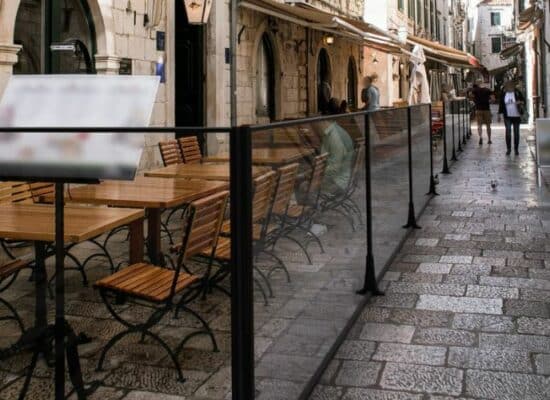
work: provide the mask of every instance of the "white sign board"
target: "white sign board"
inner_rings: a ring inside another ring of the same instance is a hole
[[[145,127],[149,124],[159,84],[159,77],[153,76],[47,75],[21,75],[11,77],[0,103],[0,127]],[[35,179],[64,179],[71,180],[94,179],[133,179],[142,153],[144,142],[143,135],[128,133],[88,133],[82,132],[60,133],[12,133],[0,132],[0,177],[7,179],[11,177]]]

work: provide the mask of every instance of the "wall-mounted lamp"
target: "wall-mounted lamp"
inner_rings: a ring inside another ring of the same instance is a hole
[[[212,3],[212,0],[184,0],[184,3],[188,19],[188,24],[206,24],[208,20],[209,15]]]
[[[329,46],[334,44],[334,40],[335,40],[334,36],[332,34],[328,34],[324,36],[323,40],[324,44]]]
[[[275,18],[269,17],[268,22],[268,26],[270,31],[275,35],[278,33],[279,29],[278,23],[277,22]]]

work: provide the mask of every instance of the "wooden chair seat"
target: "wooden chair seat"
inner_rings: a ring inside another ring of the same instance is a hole
[[[138,263],[123,269],[112,275],[102,279],[95,283],[95,287],[108,289],[114,291],[154,302],[162,302],[167,300],[170,295],[175,273],[174,270],[163,268],[149,264],[142,263]],[[176,285],[176,294],[200,279],[200,276],[180,272]]]
[[[3,280],[18,272],[27,266],[27,263],[21,260],[12,260],[14,261],[9,261],[9,262],[0,266],[0,280]]]

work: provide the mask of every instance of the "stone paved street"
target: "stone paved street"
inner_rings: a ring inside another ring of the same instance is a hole
[[[440,175],[439,196],[432,200],[418,222],[424,228],[411,235],[384,277],[386,296],[372,299],[349,334],[312,396],[311,400],[394,400],[507,399],[536,400],[550,399],[550,244],[550,209],[546,197],[537,187],[534,160],[523,136],[519,156],[505,156],[504,130],[498,126],[493,135],[493,145],[480,147],[474,134],[448,176]],[[498,181],[496,189],[491,188],[491,179]]]

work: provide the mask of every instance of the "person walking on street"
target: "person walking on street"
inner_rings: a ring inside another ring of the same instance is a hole
[[[505,134],[507,149],[506,155],[510,155],[511,151],[511,141],[512,131],[513,129],[515,155],[519,155],[518,149],[520,137],[520,129],[521,117],[524,111],[525,103],[524,95],[517,89],[514,81],[507,81],[504,86],[504,91],[501,97],[499,107],[499,114],[502,114],[504,118],[505,128]]]
[[[376,111],[379,107],[379,97],[380,97],[378,88],[373,84],[375,77],[374,75],[364,77],[364,87],[361,93],[361,99],[364,104],[364,110],[371,111]]]
[[[488,144],[492,144],[491,137],[491,126],[492,118],[490,108],[490,101],[492,96],[492,92],[490,89],[481,86],[482,81],[478,80],[472,89],[471,93],[476,109],[476,116],[479,138],[479,145],[483,144],[482,130],[484,124],[486,127],[488,140]]]

